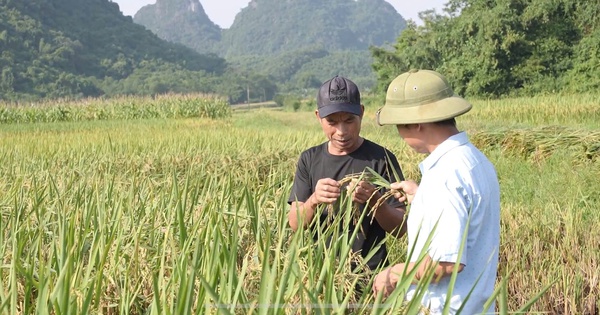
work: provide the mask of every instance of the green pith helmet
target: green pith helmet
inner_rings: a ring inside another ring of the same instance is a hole
[[[377,121],[379,125],[393,125],[404,124],[427,123],[441,121],[461,115],[469,111],[473,107],[470,103],[455,94],[444,76],[434,71],[428,70],[412,70],[396,77],[390,84],[387,91],[385,104],[377,113]]]

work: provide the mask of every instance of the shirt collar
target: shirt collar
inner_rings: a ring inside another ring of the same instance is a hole
[[[426,159],[421,162],[419,166],[422,174],[428,170],[435,166],[439,159],[448,152],[455,148],[468,143],[468,138],[465,132],[461,132],[457,134],[450,137],[437,146],[434,150]]]

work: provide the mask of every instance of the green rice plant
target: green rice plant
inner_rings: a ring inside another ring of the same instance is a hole
[[[508,154],[514,154],[521,157],[529,158],[536,162],[547,159],[551,155],[560,150],[569,150],[572,156],[572,160],[583,162],[597,160],[600,155],[600,131],[590,131],[579,129],[555,126],[547,126],[538,128],[522,129],[499,130],[492,132],[477,132],[472,136],[473,141],[477,146],[485,148],[496,147],[500,148]]]
[[[133,314],[244,314],[251,313],[328,314],[335,313],[382,314],[410,312],[399,289],[390,299],[378,301],[368,290],[357,292],[355,284],[368,288],[374,274],[351,266],[358,257],[346,255],[351,235],[324,228],[320,233],[334,237],[339,242],[333,247],[315,241],[309,231],[294,233],[287,227],[287,200],[297,157],[304,148],[325,141],[312,112],[287,112],[262,110],[237,113],[227,120],[197,119],[98,120],[36,124],[0,124],[0,312],[4,314],[40,313]],[[563,131],[542,125],[545,118],[529,123],[518,120],[520,106],[514,105],[510,115],[471,122],[465,117],[458,122],[474,132],[472,138],[496,166],[501,184],[502,220],[501,247],[496,304],[500,313],[513,313],[517,311],[586,314],[598,313],[599,297],[600,236],[595,228],[598,219],[600,166],[596,158],[585,158],[584,144],[593,149],[595,127],[589,118],[585,127],[574,127],[569,116],[560,117],[567,127]],[[419,180],[418,163],[422,158],[400,141],[395,129],[377,127],[366,111],[362,135],[389,148],[398,157],[405,177]],[[521,125],[512,138],[522,136],[535,152],[541,143],[548,147],[544,154],[518,153],[519,145],[509,143],[510,129],[493,127],[499,118],[504,126]],[[386,238],[391,260],[404,262],[408,251],[404,239]],[[110,106],[99,106],[98,117],[117,117]],[[352,220],[345,211],[337,220]],[[91,107],[102,104],[103,100],[90,100]],[[146,99],[132,99],[134,105]],[[576,109],[583,102],[572,102]],[[548,107],[539,107],[542,115]]]
[[[600,111],[597,94],[584,94],[562,95],[557,94],[532,97],[511,98],[483,100],[470,100],[473,104],[473,109],[466,115],[460,117],[459,121],[479,127],[488,128],[505,128],[512,125],[516,128],[550,126],[555,125],[576,128],[595,128],[600,117]]]
[[[128,120],[132,119],[173,118],[188,118],[195,117],[217,119],[230,117],[232,112],[228,103],[224,100],[215,96],[199,95],[161,95],[161,96],[141,98],[125,97],[113,99],[105,99],[78,101],[71,101],[65,100],[52,103],[47,102],[29,105],[13,104],[0,104],[0,123],[19,123],[68,122],[97,120],[118,119]]]

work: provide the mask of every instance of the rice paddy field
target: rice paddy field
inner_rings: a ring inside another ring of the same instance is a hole
[[[287,224],[287,201],[299,152],[325,140],[313,112],[307,109],[297,112],[269,109],[233,112],[220,100],[198,96],[167,96],[158,99],[133,98],[22,106],[0,104],[0,314],[417,314],[418,305],[402,302],[403,283],[385,302],[372,296],[370,290],[356,291],[357,285],[368,288],[372,273],[350,271],[348,238],[342,237],[330,248],[301,232],[293,233]],[[599,95],[577,95],[498,100],[473,100],[474,110],[457,119],[459,126],[496,166],[501,185],[502,219],[500,263],[495,299],[498,314],[600,314],[600,112]],[[419,180],[418,163],[424,158],[405,146],[393,127],[378,127],[374,121],[375,105],[368,105],[363,122],[363,136],[384,145],[396,153],[406,177]],[[388,242],[393,260],[405,261],[406,239],[390,238]]]

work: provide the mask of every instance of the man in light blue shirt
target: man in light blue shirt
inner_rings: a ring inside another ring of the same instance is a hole
[[[495,303],[490,303],[488,308],[484,309],[485,304],[493,293],[497,271],[500,233],[500,193],[497,175],[494,167],[484,154],[469,142],[467,135],[457,129],[455,118],[469,111],[473,107],[466,100],[454,94],[446,79],[439,73],[427,70],[413,70],[397,77],[388,88],[385,105],[377,114],[378,124],[383,125],[396,125],[400,135],[414,151],[429,155],[419,164],[422,176],[420,184],[408,180],[393,184],[391,188],[401,191],[396,197],[411,204],[407,220],[409,259],[407,263],[397,264],[380,272],[374,280],[373,289],[375,294],[389,295],[403,275],[416,269],[414,284],[407,292],[406,299],[410,300],[417,295],[421,296],[421,303],[432,314],[441,314],[446,307],[451,314],[482,314],[495,312]],[[415,285],[432,274],[432,280],[423,293]],[[454,286],[449,285],[454,269],[458,272]]]

